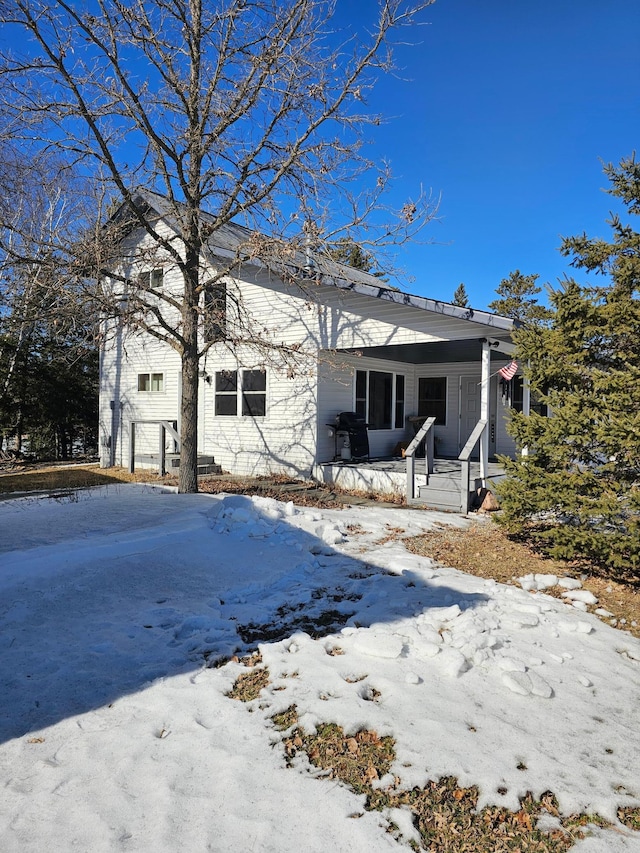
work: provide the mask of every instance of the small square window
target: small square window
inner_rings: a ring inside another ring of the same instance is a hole
[[[138,281],[141,287],[146,288],[158,288],[162,286],[163,280],[163,271],[161,267],[156,269],[142,272],[138,277]]]
[[[163,382],[163,373],[143,373],[138,375],[138,392],[156,393],[164,391]]]

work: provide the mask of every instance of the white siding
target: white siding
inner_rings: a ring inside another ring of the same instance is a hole
[[[247,281],[227,283],[230,296],[238,299],[240,316],[233,317],[233,298],[229,298],[229,329],[246,341],[248,332],[271,345],[272,349],[243,345],[233,354],[222,344],[213,345],[200,364],[207,375],[200,383],[198,450],[213,455],[223,469],[240,474],[266,474],[279,471],[309,477],[315,463],[332,460],[335,451],[328,427],[339,412],[355,410],[354,379],[356,370],[373,370],[405,375],[405,425],[400,429],[369,430],[371,456],[389,456],[399,441],[408,441],[414,433],[406,418],[417,413],[417,379],[421,376],[447,376],[447,426],[435,427],[439,453],[456,457],[459,450],[459,377],[480,373],[480,364],[415,365],[388,360],[331,353],[332,350],[474,338],[492,331],[487,327],[440,313],[312,283],[305,288],[289,286],[260,272]],[[110,463],[108,441],[115,442],[114,463],[127,465],[130,420],[179,420],[179,392],[180,358],[172,348],[149,337],[111,334],[103,352],[101,370],[100,425],[102,464]],[[267,376],[265,417],[215,416],[215,372],[238,368],[265,368]],[[294,378],[289,378],[286,369],[279,369],[278,345],[300,345],[299,364]],[[161,393],[138,392],[137,377],[142,372],[163,372],[165,385]],[[166,291],[180,292],[180,280],[175,268],[158,256],[148,257],[148,267],[163,266]],[[158,430],[156,425],[137,431],[137,451],[157,452]],[[124,273],[133,277],[142,268],[133,246]],[[501,423],[495,426],[498,448],[511,446]],[[496,405],[497,382],[492,381],[492,413],[502,414]],[[175,309],[168,309],[167,320],[175,322]]]
[[[318,387],[318,462],[327,462],[333,459],[335,451],[334,438],[329,435],[329,425],[335,422],[336,415],[344,411],[354,411],[355,401],[355,371],[360,370],[373,370],[405,375],[405,425],[401,428],[368,430],[371,457],[390,456],[398,442],[411,440],[413,433],[406,420],[408,416],[415,413],[414,399],[415,395],[415,370],[413,365],[399,362],[345,355],[325,353],[320,363]]]
[[[108,444],[115,442],[114,462],[118,465],[128,466],[129,451],[130,421],[135,420],[177,420],[179,411],[179,385],[180,359],[172,348],[151,338],[125,334],[110,336],[110,345],[104,349],[101,365],[100,400],[100,425],[101,465],[108,465],[110,454]],[[136,432],[136,452],[141,453],[158,453],[159,434],[157,425],[139,425]],[[138,392],[138,377],[139,373],[163,373],[163,390],[159,392]],[[167,441],[168,449],[172,449],[171,443]]]
[[[200,423],[203,437],[202,446],[207,453],[212,453],[223,469],[237,474],[254,475],[284,472],[297,476],[309,477],[315,460],[317,400],[316,395],[316,366],[307,365],[306,373],[291,378],[271,365],[244,358],[240,366],[248,369],[266,367],[266,413],[264,417],[234,416],[215,416],[215,372],[221,370],[235,370],[238,366],[236,359],[229,353],[219,353],[216,357],[208,356],[206,370],[212,382],[202,384],[203,393],[200,402]]]
[[[277,341],[307,341],[316,350],[338,349],[459,339],[471,339],[481,337],[484,328],[476,323],[422,310],[413,306],[398,304],[326,286],[311,284],[305,290],[262,276],[248,282],[242,282],[240,290],[242,309],[250,323],[264,329]]]
[[[461,424],[461,416],[460,381],[462,377],[476,378],[479,384],[481,377],[481,363],[468,362],[439,365],[416,365],[416,412],[418,377],[447,377],[447,424],[435,426],[436,454],[446,457],[457,457],[468,436],[468,432]],[[506,435],[505,423],[509,410],[502,405],[498,376],[491,376],[489,403],[490,426],[496,438],[490,452],[512,455],[514,451],[513,441]],[[492,360],[491,369],[493,374],[503,362],[496,362]]]

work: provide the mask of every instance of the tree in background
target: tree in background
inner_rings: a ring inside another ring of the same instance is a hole
[[[467,292],[464,283],[460,283],[454,293],[452,304],[464,308],[469,307],[469,300]]]
[[[488,306],[491,311],[502,316],[509,317],[524,323],[537,323],[546,322],[550,319],[551,313],[547,308],[538,304],[537,295],[542,289],[536,284],[539,274],[525,275],[518,270],[514,270],[507,278],[502,279],[496,291],[500,298],[493,301]]]
[[[528,374],[532,388],[550,408],[551,418],[515,413],[510,428],[519,448],[526,448],[528,453],[513,461],[504,459],[509,477],[498,489],[502,504],[501,522],[510,532],[531,534],[551,555],[563,558],[585,557],[616,569],[622,576],[640,578],[640,284],[640,234],[614,214],[611,219],[612,239],[592,239],[585,234],[563,240],[561,250],[574,267],[604,277],[604,283],[585,286],[569,278],[550,295],[553,314],[548,326],[531,324],[515,334],[520,362],[529,364]],[[630,214],[640,214],[640,166],[633,157],[605,168],[612,185],[608,192],[622,200]]]
[[[296,250],[322,252],[346,235],[366,251],[381,241],[402,242],[434,214],[431,202],[421,194],[402,205],[390,224],[379,203],[391,177],[386,167],[377,168],[364,154],[365,130],[381,122],[366,106],[367,95],[379,74],[393,70],[391,43],[394,32],[421,24],[421,14],[434,0],[381,0],[360,13],[352,30],[341,35],[330,28],[336,5],[330,0],[134,0],[102,0],[95,6],[39,0],[18,0],[0,7],[1,34],[6,46],[0,58],[3,86],[0,97],[6,132],[72,158],[104,191],[106,201],[120,204],[113,228],[89,231],[81,249],[80,278],[91,265],[96,280],[117,274],[113,250],[127,230],[141,229],[164,262],[171,264],[181,278],[181,293],[167,293],[142,278],[120,273],[122,286],[102,293],[102,311],[115,316],[122,307],[122,287],[129,288],[122,320],[132,330],[152,335],[179,352],[182,380],[179,491],[197,491],[198,364],[205,351],[201,338],[206,290],[237,275],[246,257],[310,286],[307,270],[290,273]],[[203,248],[233,221],[252,227],[236,256],[205,272]],[[141,186],[159,193],[179,239],[169,239],[136,190]],[[261,326],[258,322],[244,331],[247,345],[260,347]],[[154,262],[147,244],[144,256],[127,258],[132,269]]]
[[[25,448],[40,458],[68,458],[75,449],[88,450],[96,447],[97,415],[97,358],[95,314],[71,281],[65,280],[64,265],[58,262],[55,243],[62,237],[71,241],[84,217],[76,202],[83,191],[72,169],[46,153],[31,160],[13,145],[6,141],[0,148],[0,447]]]
[[[335,245],[328,250],[331,258],[339,263],[368,273],[379,277],[384,274],[376,270],[376,259],[371,253],[366,251],[352,239],[344,237],[337,241]]]

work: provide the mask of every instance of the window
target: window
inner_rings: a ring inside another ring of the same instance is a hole
[[[163,270],[160,268],[143,272],[138,276],[138,282],[141,287],[146,288],[158,288],[162,286],[163,280]]]
[[[501,379],[503,401],[504,399],[508,405],[510,403],[512,409],[519,412],[523,412],[524,378],[520,375],[516,375],[513,379],[507,382]],[[536,394],[532,390],[530,398],[530,412],[546,417],[548,414],[547,406],[540,402]]]
[[[216,372],[215,379],[215,414],[219,416],[237,416],[240,410],[242,416],[251,417],[264,417],[266,413],[266,371],[258,369],[253,370],[243,370],[240,375],[241,385],[239,383],[239,371],[224,371]],[[241,402],[239,407],[239,397]]]
[[[215,374],[215,414],[221,416],[237,416],[237,371],[222,371]]]
[[[356,371],[355,384],[355,409],[356,413],[366,418],[368,425],[370,429],[381,429],[404,428],[404,409],[405,379],[404,375],[378,371]]]
[[[205,342],[215,342],[226,339],[226,306],[227,288],[224,282],[205,285],[203,296],[203,333]]]
[[[395,378],[396,382],[395,409],[395,428],[399,429],[404,428],[405,392],[405,375],[397,374]]]
[[[263,370],[245,370],[242,374],[242,416],[264,417],[266,413],[266,372]]]
[[[142,373],[138,375],[138,391],[154,393],[163,392],[163,373]]]
[[[391,429],[393,374],[376,371],[369,371],[368,406],[368,422],[371,429]]]
[[[355,412],[366,420],[367,418],[367,371],[356,371],[355,396]]]
[[[447,381],[445,377],[441,378],[421,377],[418,381],[418,415],[426,417],[436,417],[435,425],[446,425],[446,401]]]

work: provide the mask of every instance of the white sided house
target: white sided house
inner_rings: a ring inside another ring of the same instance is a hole
[[[236,475],[284,475],[335,483],[343,487],[392,493],[408,491],[410,501],[419,493],[424,502],[466,512],[469,492],[487,482],[495,454],[514,455],[515,447],[505,428],[510,407],[528,407],[519,376],[506,383],[497,372],[512,361],[511,319],[396,291],[363,271],[306,257],[294,277],[279,275],[247,257],[208,300],[218,308],[215,323],[207,322],[207,293],[202,302],[203,345],[208,337],[211,344],[200,364],[198,449],[203,462]],[[174,349],[150,334],[112,325],[105,336],[100,373],[100,441],[102,466],[176,465],[180,436],[181,363]],[[179,273],[166,258],[154,254],[145,269],[144,254],[133,252],[145,239],[133,230],[123,257],[129,257],[119,276],[140,276],[155,288],[180,291]],[[215,232],[207,261],[212,269],[230,257],[251,232],[234,226]],[[336,426],[339,413],[355,413],[367,424],[368,454],[351,433]],[[453,497],[441,501],[435,479],[439,475],[455,481]],[[161,214],[161,198],[145,193],[158,209],[157,227],[171,231],[170,220]],[[413,473],[413,454],[426,446],[426,464],[419,476]],[[469,487],[460,491],[460,477],[466,476]]]

